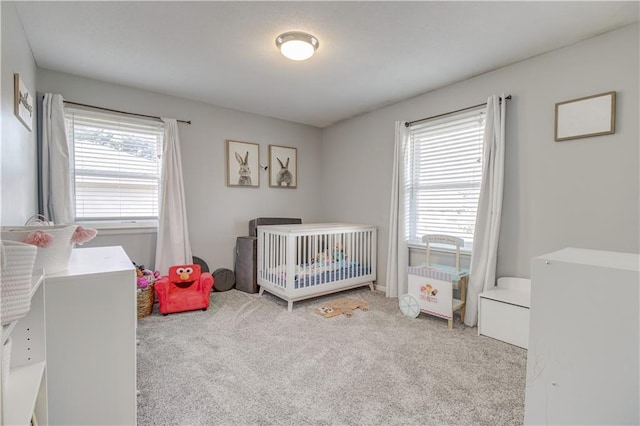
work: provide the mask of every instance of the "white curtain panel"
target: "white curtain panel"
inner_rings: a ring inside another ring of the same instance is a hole
[[[162,275],[166,275],[170,266],[193,263],[192,255],[187,222],[185,193],[184,189],[179,137],[176,119],[163,118],[164,126],[164,133],[162,167],[162,180],[159,223],[157,237],[155,267]]]
[[[501,102],[499,96],[493,95],[488,98],[484,138],[482,180],[478,205],[470,268],[469,287],[466,301],[465,324],[469,326],[475,326],[478,318],[478,295],[484,291],[495,286],[497,256],[503,195],[504,167],[505,135],[505,114],[506,100]]]
[[[43,99],[41,147],[41,193],[43,213],[47,218],[57,224],[68,224],[74,222],[74,214],[71,176],[70,151],[65,129],[63,97],[58,94],[46,93]]]
[[[405,232],[405,204],[406,200],[405,193],[405,160],[409,133],[404,121],[397,121],[395,126],[396,134],[395,139],[390,210],[389,233],[386,284],[386,297],[397,297],[408,292],[408,279],[407,275],[408,257],[408,250]]]

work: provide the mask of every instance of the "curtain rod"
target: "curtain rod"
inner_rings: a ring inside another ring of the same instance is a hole
[[[107,111],[112,112],[130,115],[156,119],[161,120],[161,117],[129,112],[112,109],[91,105],[80,103],[64,100],[64,103],[69,104],[86,107]],[[176,120],[182,123],[191,124],[191,120]]]
[[[409,122],[405,122],[405,127],[409,127],[414,124],[425,121],[433,119],[438,118],[452,114],[469,110],[483,106],[487,106],[487,102],[480,104],[464,108],[433,116],[416,120]],[[504,97],[505,100],[509,100],[513,97],[510,95]],[[500,97],[500,101],[504,100]]]

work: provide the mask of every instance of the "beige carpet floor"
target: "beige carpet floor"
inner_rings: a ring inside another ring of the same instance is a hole
[[[321,298],[295,303],[292,314],[287,312],[285,302],[266,293],[262,297],[233,290],[212,294],[210,310],[161,316],[155,306],[153,315],[138,320],[138,425],[477,425],[510,425],[523,423],[526,361],[526,350],[477,335],[477,329],[457,324],[449,331],[445,320],[422,314],[416,319],[404,317],[397,307],[397,301],[365,287]],[[359,298],[370,303],[370,311],[356,310],[351,318],[344,317],[324,318],[313,311],[330,298]]]

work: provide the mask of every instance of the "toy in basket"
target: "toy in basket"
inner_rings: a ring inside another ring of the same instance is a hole
[[[134,261],[136,267],[137,299],[137,317],[142,318],[151,314],[155,300],[154,293],[154,283],[160,276],[159,271],[153,272],[149,269],[145,269],[144,265],[136,265]]]
[[[28,220],[25,226],[8,226],[2,227],[2,239],[30,244],[37,247],[37,253],[33,268],[36,272],[42,270],[47,274],[55,273],[66,270],[74,244],[82,244],[94,238],[97,234],[97,230],[83,227],[78,225],[53,225],[41,215],[35,215]]]
[[[425,266],[408,267],[408,293],[403,295],[399,299],[399,308],[404,315],[415,318],[422,312],[440,317],[448,320],[448,328],[453,329],[453,312],[460,309],[461,322],[464,320],[468,271],[459,269],[459,255],[460,247],[464,245],[464,241],[459,238],[443,235],[425,235],[422,241],[427,243],[427,262]],[[430,242],[442,244],[451,244],[456,246],[456,264],[455,268],[447,266],[430,264]],[[460,299],[454,298],[454,289],[459,289]]]

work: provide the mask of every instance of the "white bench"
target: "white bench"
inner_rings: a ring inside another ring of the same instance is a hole
[[[498,279],[496,287],[480,294],[478,306],[478,334],[490,337],[527,349],[529,341],[529,317],[531,293],[531,280],[520,278],[504,277]]]

